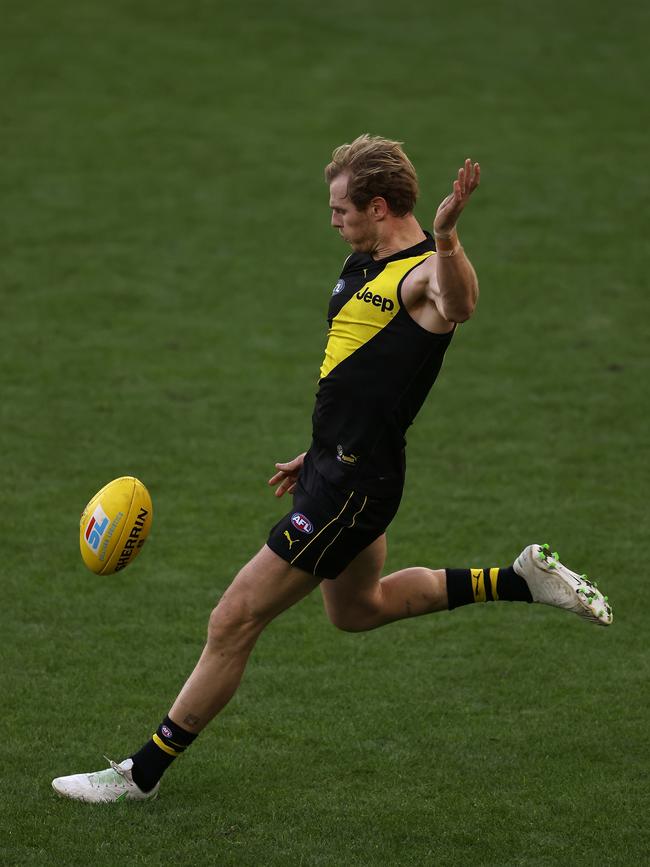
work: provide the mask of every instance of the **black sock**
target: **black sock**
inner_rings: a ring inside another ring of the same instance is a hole
[[[446,569],[446,579],[449,609],[477,602],[504,601],[518,601],[533,602],[532,597],[526,581],[514,571],[513,565],[505,568]]]
[[[135,783],[142,791],[147,792],[153,789],[169,766],[198,736],[183,729],[166,716],[150,740],[137,752],[131,756],[133,760],[132,776]]]

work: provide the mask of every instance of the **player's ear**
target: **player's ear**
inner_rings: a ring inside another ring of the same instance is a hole
[[[384,220],[389,210],[386,200],[382,197],[377,196],[372,199],[369,205],[369,214],[376,220]]]

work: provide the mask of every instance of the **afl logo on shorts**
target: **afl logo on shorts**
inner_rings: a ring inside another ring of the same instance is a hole
[[[302,513],[294,513],[291,517],[291,522],[295,529],[306,534],[311,534],[313,531],[313,525]]]

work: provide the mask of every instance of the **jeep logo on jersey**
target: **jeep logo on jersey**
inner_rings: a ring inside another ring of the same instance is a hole
[[[291,523],[296,529],[306,534],[311,534],[313,531],[313,525],[302,513],[294,513],[291,517]]]
[[[336,295],[343,291],[345,287],[345,282],[343,279],[339,279],[332,291],[332,295]]]
[[[383,297],[379,294],[375,294],[369,289],[363,289],[356,293],[356,298],[377,307],[381,307],[381,312],[386,312],[394,309],[394,303],[391,299]]]

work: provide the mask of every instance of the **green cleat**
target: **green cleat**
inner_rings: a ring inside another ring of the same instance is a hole
[[[586,576],[574,573],[560,562],[556,551],[549,555],[550,548],[548,544],[542,546],[535,544],[529,546],[519,555],[512,568],[526,581],[534,601],[571,611],[581,617],[603,626],[611,625],[613,619],[612,610],[608,600]]]

